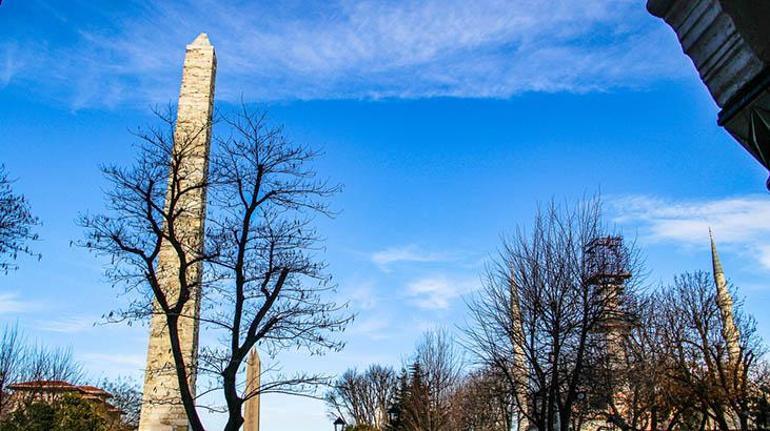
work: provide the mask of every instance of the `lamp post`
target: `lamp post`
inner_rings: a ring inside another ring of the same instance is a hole
[[[341,417],[338,417],[333,423],[335,431],[343,431],[345,428],[346,423],[345,422]]]
[[[394,429],[394,425],[397,425],[399,420],[400,412],[399,408],[394,405],[394,406],[390,407],[387,411],[389,429]]]

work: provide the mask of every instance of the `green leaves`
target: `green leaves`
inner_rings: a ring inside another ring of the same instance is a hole
[[[109,422],[106,411],[99,405],[75,396],[67,395],[49,402],[37,400],[29,402],[11,413],[7,419],[0,423],[0,431],[110,431]]]

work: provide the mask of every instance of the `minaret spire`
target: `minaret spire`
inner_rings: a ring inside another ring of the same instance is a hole
[[[709,227],[709,233],[711,248],[713,273],[716,289],[716,300],[722,320],[722,334],[728,350],[728,356],[731,364],[736,365],[740,359],[740,334],[738,328],[736,327],[733,312],[733,300],[729,290],[724,272],[717,250],[713,234]]]

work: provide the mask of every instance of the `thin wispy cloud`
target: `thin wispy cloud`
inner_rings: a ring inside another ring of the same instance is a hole
[[[348,292],[346,296],[351,303],[355,310],[369,310],[375,307],[379,303],[380,299],[376,291],[374,282],[370,280],[352,283],[353,287],[345,290]]]
[[[566,0],[483,0],[472,2],[461,0],[421,0],[410,2],[392,2],[383,0],[261,3],[203,0],[189,0],[174,2],[123,2],[117,18],[95,4],[76,3],[92,21],[76,28],[77,21],[66,18],[71,4],[48,4],[51,25],[64,25],[71,36],[58,45],[52,41],[21,40],[22,50],[36,49],[42,59],[25,65],[23,73],[16,73],[13,79],[38,82],[78,106],[171,101],[176,95],[184,47],[201,31],[207,32],[217,49],[219,63],[217,91],[219,99],[236,100],[242,95],[259,100],[366,98],[480,97],[505,98],[527,91],[562,92],[602,91],[619,87],[636,87],[688,71],[671,33],[647,14],[642,3],[635,0],[588,0],[577,2]],[[17,55],[1,47],[6,57]],[[672,55],[660,54],[668,48]]]
[[[391,326],[391,319],[387,316],[380,314],[371,316],[369,315],[355,322],[348,332],[353,335],[361,335],[374,340],[381,340],[390,337],[393,333]]]
[[[63,333],[70,334],[83,332],[92,329],[97,319],[89,317],[75,316],[56,318],[38,322],[36,326],[39,330],[50,332]]]
[[[6,86],[14,75],[18,67],[15,62],[18,61],[18,55],[15,51],[15,46],[6,43],[0,50],[4,53],[0,57],[0,87]]]
[[[766,269],[770,270],[770,200],[765,196],[757,195],[698,201],[674,201],[646,196],[637,196],[620,198],[611,201],[612,209],[616,215],[615,220],[618,224],[638,226],[642,240],[654,243],[675,243],[685,246],[706,247],[708,239],[708,228],[712,229],[720,245],[731,246],[745,250],[747,256]]]
[[[35,311],[41,309],[40,304],[24,300],[16,293],[0,293],[0,315],[7,314],[15,314]]]
[[[445,275],[434,275],[420,278],[408,283],[406,290],[406,294],[412,304],[419,308],[429,310],[445,310],[449,308],[455,300],[472,291],[478,287],[477,283],[470,279],[458,278],[451,278]]]
[[[445,253],[430,251],[421,248],[415,245],[405,245],[407,246],[390,247],[386,249],[374,252],[371,256],[371,261],[380,267],[381,270],[387,271],[390,269],[390,265],[400,263],[416,263],[439,262],[451,259],[450,255]]]
[[[113,354],[92,352],[94,353],[86,353],[79,355],[79,359],[89,363],[100,364],[109,364],[108,369],[120,369],[129,371],[133,371],[143,369],[146,364],[146,359],[143,355],[131,354]]]

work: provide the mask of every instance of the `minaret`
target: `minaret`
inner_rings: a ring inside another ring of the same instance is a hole
[[[247,361],[246,392],[246,397],[259,390],[261,383],[261,360],[255,347],[251,352]],[[244,407],[244,420],[243,431],[259,431],[260,423],[260,395],[258,392],[246,401]]]
[[[709,234],[710,238],[714,281],[716,286],[716,300],[720,313],[722,321],[722,335],[726,343],[728,354],[728,358],[731,364],[737,365],[740,358],[740,333],[735,324],[733,312],[733,302],[719,257],[711,229],[709,229]]]
[[[214,49],[205,33],[201,33],[186,49],[179,100],[173,152],[179,161],[179,179],[176,184],[177,188],[187,188],[203,182],[207,175],[214,93],[216,62]],[[152,315],[139,431],[186,431],[189,425],[179,392],[179,387],[167,329],[166,316],[159,312]],[[206,194],[204,188],[199,188],[180,196],[176,208],[180,213],[174,225],[178,237],[191,256],[202,253]],[[190,317],[180,317],[178,324],[181,348],[193,395],[195,391],[198,342],[198,319]],[[171,244],[163,243],[159,255],[157,267],[158,278],[171,304],[177,300],[179,287],[178,280],[179,258]],[[200,311],[200,292],[194,290],[183,311],[183,316],[197,316]],[[200,286],[202,268],[199,264],[188,268],[187,278],[196,286]],[[170,180],[167,199],[172,193]]]

